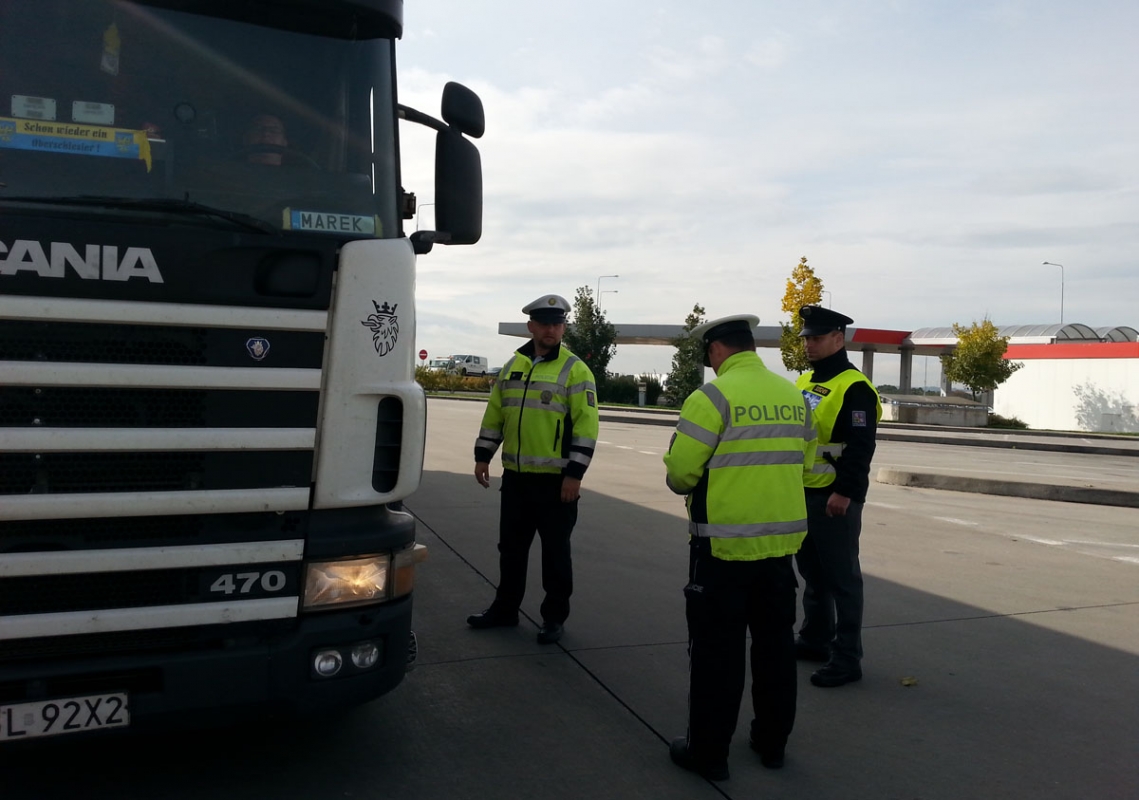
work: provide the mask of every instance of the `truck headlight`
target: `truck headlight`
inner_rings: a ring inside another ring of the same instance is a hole
[[[389,588],[390,558],[386,555],[338,561],[314,562],[307,564],[303,609],[310,609],[332,606],[360,605],[381,602],[388,599]]]
[[[414,544],[392,554],[333,561],[311,562],[306,567],[303,609],[308,610],[331,607],[340,607],[378,603],[406,596],[413,591],[415,566],[426,559],[427,548],[420,544]]]

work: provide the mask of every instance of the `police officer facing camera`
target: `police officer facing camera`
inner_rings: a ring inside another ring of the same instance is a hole
[[[668,488],[686,497],[689,525],[689,575],[685,592],[690,664],[689,718],[687,735],[670,742],[670,757],[678,765],[712,780],[728,779],[728,747],[737,722],[745,680],[747,632],[751,632],[752,703],[755,716],[751,724],[750,745],[766,768],[783,766],[785,744],[793,726],[796,708],[795,613],[797,587],[792,560],[807,531],[804,479],[814,461],[815,432],[811,414],[802,394],[787,380],[767,370],[756,353],[752,329],[760,320],[752,315],[739,315],[710,321],[690,332],[704,341],[706,360],[718,377],[686,398],[665,460]]]
[[[812,685],[834,688],[861,679],[863,583],[858,556],[862,512],[868,488],[870,463],[874,453],[876,428],[881,416],[881,401],[873,384],[850,363],[845,346],[845,329],[854,320],[829,309],[807,305],[798,312],[804,324],[800,333],[812,371],[801,375],[796,384],[813,409],[818,435],[817,457],[806,482],[808,533],[796,561],[805,585],[803,600],[804,619],[795,644],[799,659],[826,663],[811,675]]]
[[[562,345],[569,303],[559,295],[544,295],[522,309],[531,318],[527,326],[532,338],[503,366],[491,393],[475,446],[475,479],[485,488],[490,486],[489,464],[495,452],[502,445],[503,478],[500,509],[500,581],[493,604],[483,612],[467,617],[468,624],[475,629],[517,625],[519,608],[524,596],[529,552],[536,531],[542,542],[542,580],[545,596],[540,609],[543,622],[536,638],[540,644],[554,643],[561,638],[573,588],[570,536],[576,522],[580,485],[596,447],[599,421],[594,377],[587,365]]]

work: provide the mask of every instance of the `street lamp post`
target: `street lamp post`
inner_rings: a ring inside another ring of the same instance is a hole
[[[1059,266],[1061,273],[1061,285],[1060,322],[1061,326],[1063,326],[1064,312],[1064,269],[1063,265],[1057,263],[1044,261],[1043,265]]]
[[[831,306],[831,292],[828,290],[821,290],[822,294],[827,296],[827,307],[830,308]]]
[[[597,282],[597,291],[596,296],[598,304],[598,307],[600,307],[600,289],[601,281],[606,278],[619,278],[620,276],[616,274],[611,275],[607,275],[599,276]]]

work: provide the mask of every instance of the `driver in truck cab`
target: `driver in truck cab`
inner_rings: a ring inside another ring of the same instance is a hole
[[[278,117],[268,114],[258,114],[251,119],[243,135],[243,152],[248,163],[272,166],[279,166],[283,163],[284,151],[289,146],[284,123]]]

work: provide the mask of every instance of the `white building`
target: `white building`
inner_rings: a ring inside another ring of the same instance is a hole
[[[1016,417],[1036,429],[1072,430],[1139,433],[1139,341],[1124,341],[1009,345],[1005,358],[1024,364],[994,394],[994,412],[1006,417]]]

